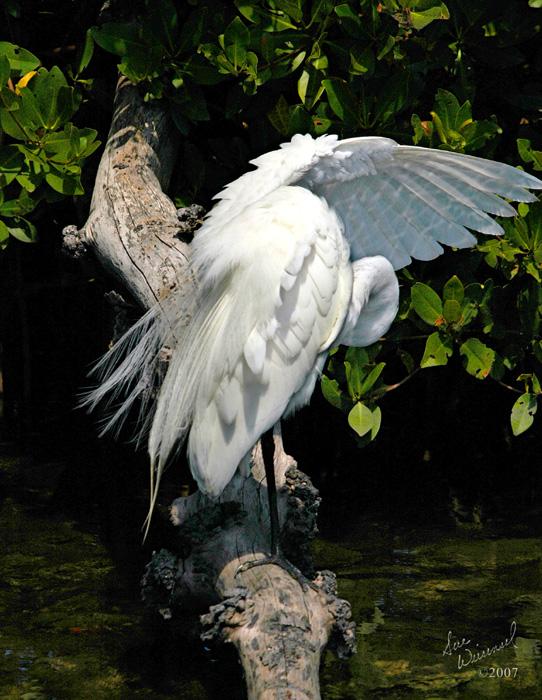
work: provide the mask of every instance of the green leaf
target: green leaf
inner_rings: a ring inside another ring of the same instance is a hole
[[[462,315],[461,321],[461,325],[465,326],[472,322],[477,317],[479,306],[482,301],[484,294],[484,290],[481,284],[477,283],[472,283],[465,288],[465,296],[461,311]]]
[[[471,337],[460,346],[460,354],[464,356],[465,360],[465,368],[468,373],[479,379],[485,379],[489,374],[495,360],[495,351],[488,347],[477,338]]]
[[[322,84],[326,91],[329,100],[329,104],[334,113],[347,125],[360,125],[358,105],[354,94],[348,84],[342,78],[330,78],[322,80]]]
[[[50,134],[44,142],[44,149],[48,157],[61,162],[68,162],[74,158],[74,147],[70,133],[63,130]]]
[[[454,300],[460,304],[462,304],[465,296],[464,287],[458,277],[455,275],[444,285],[443,292],[443,301]]]
[[[90,29],[93,38],[102,48],[124,58],[119,65],[119,70],[125,74],[132,82],[137,83],[147,78],[157,77],[163,69],[163,47],[156,44],[151,35],[143,36],[140,28],[136,26],[116,23],[106,23],[100,28],[94,26]]]
[[[314,0],[311,9],[310,24],[317,23],[324,21],[327,16],[333,11],[336,0]]]
[[[457,118],[460,111],[460,107],[459,102],[456,96],[450,92],[439,88],[436,95],[434,110],[440,119],[445,132],[447,132],[451,129],[454,130],[459,126],[457,123]],[[470,110],[470,103],[467,102],[468,109]]]
[[[501,352],[502,359],[504,365],[507,369],[512,370],[524,359],[525,355],[523,349],[519,346],[513,343],[511,343],[504,348]]]
[[[333,10],[340,19],[340,23],[351,36],[359,37],[361,30],[361,21],[359,16],[351,9],[350,5],[345,3],[346,4],[337,5]]]
[[[205,94],[199,86],[191,84],[189,81],[185,81],[181,90],[179,90],[178,98],[174,99],[175,105],[175,109],[179,112],[183,114],[192,121],[206,121],[210,120],[210,115],[208,111],[205,98]]]
[[[344,363],[346,374],[349,393],[352,399],[356,400],[360,398],[361,392],[361,384],[360,367],[357,362],[353,362],[345,361]]]
[[[402,349],[398,349],[397,352],[399,358],[405,367],[408,373],[410,374],[415,370],[416,364],[411,354],[406,351]]]
[[[485,143],[496,135],[502,133],[502,130],[495,121],[485,120],[478,120],[465,125],[460,135],[469,151],[473,151],[482,147]]]
[[[373,415],[370,409],[364,404],[358,401],[351,410],[348,416],[348,423],[360,437],[364,435],[373,429],[374,423]]]
[[[75,93],[72,87],[61,85],[58,90],[57,99],[57,125],[61,125],[67,122],[76,110],[78,108],[80,99]]]
[[[223,36],[225,53],[228,59],[234,67],[236,71],[243,67],[246,61],[246,55],[250,40],[250,35],[248,30],[239,17],[235,17],[233,21],[228,26],[225,31]]]
[[[54,130],[70,118],[77,107],[74,100],[74,93],[73,88],[68,87],[66,79],[58,67],[53,67],[50,72],[41,67],[32,80],[28,87],[20,89],[23,100],[23,106],[33,100],[32,107],[39,116],[39,125],[48,130]]]
[[[380,51],[377,56],[377,61],[381,60],[391,51],[395,48],[396,44],[396,38],[391,34],[389,34],[384,45]]]
[[[512,409],[511,416],[511,424],[514,435],[517,436],[524,432],[532,425],[537,408],[537,397],[529,393],[524,393],[515,403]]]
[[[0,42],[0,55],[4,56],[8,59],[13,78],[17,78],[26,74],[39,67],[40,63],[38,58],[25,49],[7,42]]]
[[[75,75],[76,78],[88,67],[94,51],[94,38],[93,40],[91,29],[88,29],[85,36],[85,40],[81,47],[78,49],[77,60]]]
[[[87,158],[98,149],[102,142],[96,140],[97,135],[97,131],[94,129],[86,127],[82,129],[77,129],[71,125],[74,132],[72,135],[72,140],[74,149],[75,157],[79,159]]]
[[[240,14],[254,24],[258,24],[260,19],[264,14],[260,8],[258,8],[254,1],[243,2],[243,0],[235,0],[235,4]]]
[[[350,50],[350,72],[354,75],[363,75],[367,78],[373,74],[375,67],[375,59],[374,52],[368,47],[362,48],[354,45]]]
[[[274,3],[278,9],[282,11],[296,22],[301,22],[303,17],[303,12],[300,5],[300,0],[274,0]]]
[[[22,103],[17,115],[21,122],[35,131],[36,130],[42,128],[46,128],[46,124],[44,115],[42,115],[39,105],[32,91],[27,87],[21,89],[21,97]]]
[[[245,68],[249,78],[257,84],[261,84],[259,80],[258,67],[258,57],[255,53],[251,51],[247,51],[246,58],[246,64]],[[297,58],[304,59],[301,55]],[[245,85],[246,83],[249,81],[245,81]]]
[[[540,313],[542,302],[542,290],[539,283],[532,279],[520,291],[517,298],[517,304],[521,321],[527,332],[531,335],[538,333],[541,321]]]
[[[30,125],[24,122],[24,115],[21,119],[20,109],[9,113],[7,110],[0,109],[0,128],[7,134],[15,139],[24,141],[27,140],[38,140],[37,135]]]
[[[0,187],[4,187],[14,180],[21,171],[24,164],[24,157],[15,143],[0,148]]]
[[[269,120],[278,133],[284,136],[289,136],[290,114],[289,106],[285,97],[281,94],[277,103],[273,109],[267,115]]]
[[[536,151],[530,147],[530,140],[526,139],[517,139],[518,152],[520,156],[524,162],[532,162],[535,169],[538,170],[542,170],[542,151]]]
[[[151,31],[152,33],[167,50],[171,54],[175,51],[175,42],[178,32],[178,18],[176,10],[172,0],[147,0],[147,14],[145,18],[145,28]]]
[[[373,421],[373,425],[371,429],[371,440],[374,440],[380,430],[382,417],[380,406],[376,406],[372,412]]]
[[[322,81],[325,74],[321,71],[316,69],[313,64],[307,63],[299,78],[297,85],[300,98],[305,107],[310,110],[319,99],[324,91],[324,87]]]
[[[24,243],[36,242],[37,234],[36,228],[32,224],[22,217],[5,218],[4,221],[9,231],[10,235]]]
[[[370,352],[374,346],[364,347],[358,347],[352,346],[347,349],[345,359],[346,361],[361,366],[370,363],[376,354],[372,356]]]
[[[346,411],[350,410],[352,404],[350,399],[340,390],[337,380],[331,379],[324,375],[322,376],[321,385],[322,393],[328,402],[335,407],[340,409],[346,412]]]
[[[354,400],[359,399],[362,394],[368,392],[376,382],[386,363],[381,363],[376,366],[370,364],[379,352],[381,346],[378,343],[368,348],[349,347],[346,353],[344,365],[346,370],[346,376],[349,393]]]
[[[15,92],[8,87],[0,86],[0,108],[10,111],[16,111],[20,109],[21,104],[21,100],[20,95]]]
[[[413,143],[415,145],[425,141],[429,144],[433,131],[433,122],[424,121],[424,123],[416,113],[411,116],[411,124],[414,130]]]
[[[443,308],[441,299],[435,291],[425,284],[417,282],[411,289],[411,305],[414,310],[424,321],[430,325],[437,325],[443,320]]]
[[[436,332],[428,337],[422,359],[419,366],[423,368],[446,365],[453,352],[453,346],[450,338]]]
[[[312,127],[313,125],[311,117],[308,111],[302,105],[297,105],[293,108],[289,125],[289,134],[304,133],[308,133],[312,131]]]
[[[408,71],[402,71],[389,78],[384,84],[378,96],[375,107],[375,117],[385,125],[393,117],[400,112],[407,106],[409,97],[409,88],[411,73]]]
[[[11,70],[9,61],[6,55],[0,54],[0,87],[4,87],[7,83],[10,76]]]
[[[156,46],[150,47],[142,45],[125,56],[118,65],[119,71],[125,75],[135,84],[146,80],[150,82],[148,95],[159,99],[162,95],[164,85],[162,81],[153,79],[158,78],[164,71],[164,65],[161,46]]]
[[[525,218],[516,217],[511,222],[508,218],[504,223],[506,237],[510,242],[520,250],[526,251],[530,249],[531,243],[528,227]]]
[[[384,368],[386,363],[382,362],[371,369],[371,370],[365,379],[364,379],[360,389],[360,395],[362,396],[370,392],[380,376]]]
[[[435,20],[442,20],[449,19],[450,14],[448,9],[444,3],[438,3],[436,5],[420,11],[412,9],[410,15],[413,28],[420,31],[422,29]],[[417,4],[412,3],[413,7],[417,7]]]
[[[132,25],[117,23],[106,23],[100,28],[95,26],[90,29],[91,35],[94,40],[100,47],[111,53],[121,56],[125,56],[131,53],[149,51],[149,46],[141,37],[140,31],[136,26]]]
[[[37,172],[29,168],[26,172],[21,172],[16,176],[16,180],[21,186],[23,188],[29,192],[35,191],[37,187],[41,184],[43,180],[45,175],[43,171]]]
[[[0,209],[3,215],[8,217],[19,216],[24,216],[34,210],[37,204],[36,200],[32,198],[26,190],[22,189],[17,199],[4,201]]]
[[[203,33],[206,23],[209,9],[206,5],[196,9],[183,19],[179,36],[176,42],[177,51],[177,55],[184,54],[201,43]]]
[[[22,214],[21,208],[19,200],[15,199],[16,200],[9,200],[3,201],[0,207],[0,215],[7,217],[12,217],[17,216]]]
[[[453,299],[451,300],[445,300],[443,310],[443,315],[445,319],[448,323],[456,323],[460,321],[462,315],[462,311],[461,306],[458,301]]]
[[[65,195],[78,195],[84,193],[79,176],[72,175],[61,171],[56,168],[51,167],[50,171],[45,173],[45,180],[55,191]]]
[[[0,219],[0,249],[5,249],[8,244],[9,240],[9,230],[5,223]]]
[[[225,80],[224,74],[219,73],[216,67],[202,54],[193,54],[186,62],[174,67],[178,75],[188,75],[195,83],[203,85],[213,85]]]

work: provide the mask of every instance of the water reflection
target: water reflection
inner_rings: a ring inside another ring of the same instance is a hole
[[[323,668],[323,699],[366,700],[377,698],[423,699],[428,700],[495,698],[539,699],[542,680],[540,641],[542,634],[542,579],[541,575],[542,544],[538,538],[494,539],[492,533],[459,529],[451,533],[394,531],[388,538],[374,525],[360,523],[355,542],[343,553],[344,543],[319,543],[319,559],[322,566],[330,565],[335,553],[340,551],[337,568],[341,593],[352,602],[358,625],[358,654],[348,665],[339,665],[329,653],[325,656]],[[373,541],[379,541],[380,561],[375,560]]]
[[[409,700],[539,699],[542,682],[542,606],[542,542],[523,529],[521,538],[479,527],[419,531],[360,520],[341,542],[320,540],[314,545],[318,568],[331,568],[339,575],[340,594],[351,602],[358,632],[358,654],[347,664],[326,653],[322,665],[322,695],[325,700],[371,700],[379,698]],[[95,532],[83,532],[75,521],[52,515],[46,508],[28,507],[15,498],[4,498],[0,515],[3,551],[0,569],[0,607],[1,613],[0,700],[219,700],[245,697],[236,656],[213,649],[181,647],[173,626],[148,626],[142,604],[123,582]]]

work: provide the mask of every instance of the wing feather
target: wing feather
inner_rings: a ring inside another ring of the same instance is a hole
[[[486,234],[497,234],[502,233],[502,228],[490,217],[479,209],[472,207],[465,203],[465,198],[458,199],[450,194],[447,190],[423,177],[419,176],[417,172],[405,172],[402,168],[393,171],[391,176],[401,191],[409,191],[417,201],[417,204],[424,213],[427,211],[428,219],[427,233],[443,219],[455,222],[462,226],[466,226]]]
[[[460,171],[450,171],[445,168],[440,167],[440,164],[425,164],[422,168],[418,162],[403,161],[402,166],[405,170],[413,172],[416,177],[421,178],[435,185],[454,200],[467,205],[472,208],[487,212],[495,215],[506,216],[513,216],[517,213],[514,208],[505,201],[492,194],[487,184],[487,179],[480,178],[480,182],[476,181],[473,187],[473,181],[465,174]],[[477,189],[484,182],[486,189]],[[465,188],[464,183],[471,186]]]
[[[513,217],[515,210],[502,197],[518,201],[536,201],[536,197],[525,188],[542,189],[542,181],[522,171],[504,164],[458,153],[411,146],[401,146],[388,138],[369,137],[338,141],[334,145],[332,154],[324,154],[312,165],[299,172],[298,183],[323,197],[337,211],[345,226],[345,234],[350,242],[353,260],[368,256],[383,255],[391,261],[395,269],[405,266],[414,258],[429,260],[442,253],[441,243],[457,247],[469,247],[476,241],[468,229],[494,235],[502,234],[503,230],[488,214]]]

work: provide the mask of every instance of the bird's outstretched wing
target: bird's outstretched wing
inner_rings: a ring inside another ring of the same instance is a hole
[[[488,215],[515,216],[515,209],[502,198],[525,202],[536,201],[536,197],[525,188],[542,189],[542,181],[520,170],[501,163],[453,152],[409,146],[401,146],[391,139],[379,137],[362,137],[340,141],[334,136],[324,136],[314,139],[309,135],[297,135],[278,150],[263,155],[253,161],[258,170],[246,174],[227,187],[219,196],[221,201],[210,215],[224,218],[246,206],[247,199],[259,198],[262,192],[270,191],[280,185],[300,184],[323,198],[337,211],[345,226],[345,234],[350,244],[352,260],[374,255],[384,255],[397,270],[410,263],[412,258],[424,260],[433,259],[443,252],[440,243],[460,248],[472,246],[476,241],[468,229],[489,234],[503,234],[503,229]]]
[[[488,215],[513,216],[516,212],[502,197],[515,201],[532,202],[538,198],[524,188],[542,188],[542,182],[525,172],[504,164],[458,153],[408,146],[400,146],[391,140],[380,138],[359,138],[338,142],[332,156],[323,158],[300,179],[336,209],[345,225],[345,233],[351,245],[353,259],[379,254],[385,256],[397,270],[410,263],[412,258],[430,260],[443,253],[440,243],[460,248],[472,246],[477,242],[467,229],[489,234],[504,234],[503,228]]]

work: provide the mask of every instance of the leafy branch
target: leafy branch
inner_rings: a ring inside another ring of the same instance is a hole
[[[69,121],[79,107],[80,96],[58,68],[53,67],[50,71],[41,66],[38,58],[26,50],[6,42],[0,42],[0,133],[3,137],[0,144],[0,248],[5,248],[11,236],[23,242],[33,242],[37,235],[35,225],[27,218],[41,201],[51,202],[67,195],[83,194],[80,178],[82,163],[98,148],[97,133],[94,129],[79,129]]]

